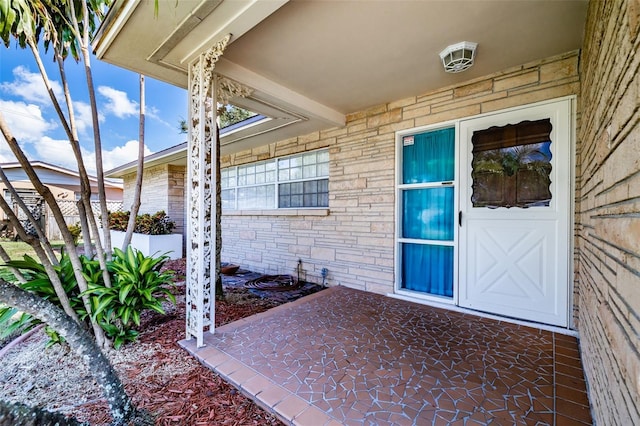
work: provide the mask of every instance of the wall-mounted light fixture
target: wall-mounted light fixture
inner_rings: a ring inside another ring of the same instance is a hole
[[[467,69],[473,65],[477,43],[464,41],[459,43],[454,44],[447,47],[439,54],[442,60],[446,72],[453,73],[461,72]]]

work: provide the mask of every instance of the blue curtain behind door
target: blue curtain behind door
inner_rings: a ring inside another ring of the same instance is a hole
[[[416,189],[403,191],[403,212],[402,237],[405,238],[452,241],[454,234],[454,187],[437,187],[439,188]]]
[[[409,290],[447,297],[453,297],[454,251],[452,245],[439,245],[434,241],[452,242],[454,238],[455,215],[453,210],[454,206],[454,188],[449,184],[455,179],[455,128],[449,128],[416,135],[403,139],[403,184],[439,184],[447,181],[447,186],[434,186],[402,189],[402,238],[409,238],[415,240],[431,240],[431,243],[402,243],[402,287]]]
[[[455,173],[455,157],[454,128],[438,130],[413,136],[414,140],[412,145],[403,144],[403,184],[423,183],[447,181],[453,181]]]
[[[449,297],[453,297],[453,247],[449,246],[440,246],[421,244],[402,244],[403,278],[402,276],[403,288],[410,290],[428,293],[430,294]]]

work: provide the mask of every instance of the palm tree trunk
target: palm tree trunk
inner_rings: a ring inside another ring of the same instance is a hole
[[[21,239],[32,247],[43,266],[54,288],[56,294],[60,301],[60,303],[66,313],[74,320],[79,323],[80,321],[75,312],[71,306],[68,296],[52,264],[48,258],[39,241],[32,236],[27,234],[22,225],[13,211],[4,198],[0,196],[0,207],[5,213]]]
[[[48,324],[64,337],[74,351],[85,360],[91,372],[102,391],[108,403],[113,420],[113,425],[124,425],[137,414],[130,399],[126,393],[123,385],[114,369],[91,336],[77,323],[64,313],[61,309],[49,302],[0,279],[0,301],[8,305],[16,308],[35,317]]]
[[[73,426],[83,425],[73,418],[68,418],[64,415],[60,413],[47,411],[37,407],[30,407],[23,404],[0,401],[0,424],[9,425],[35,426],[42,425]]]
[[[82,264],[80,260],[71,234],[66,225],[66,223],[58,205],[50,190],[41,181],[20,147],[17,141],[10,131],[0,111],[0,131],[36,190],[43,197],[50,208],[58,225],[66,247],[68,248],[68,254],[74,270],[74,274],[79,288],[81,292],[85,292],[88,288],[87,282],[82,273]],[[95,321],[91,322],[95,337],[99,345],[105,345],[107,341],[103,330]],[[89,297],[85,295],[82,298],[86,311],[90,314],[92,312]]]
[[[50,262],[56,265],[58,264],[58,260],[43,229],[42,228],[22,199],[18,194],[11,182],[10,182],[0,165],[0,179],[12,195],[13,200],[15,201],[27,217],[30,222],[33,226],[47,255]]]
[[[133,199],[126,231],[122,248],[123,252],[129,246],[135,226],[135,221],[139,211],[141,203],[141,192],[143,180],[144,162],[145,109],[145,77],[141,73],[140,78],[140,105],[139,128],[138,154],[136,176]]]
[[[65,117],[50,82],[48,75],[40,57],[38,47],[33,40],[28,39],[28,43],[32,51],[33,55],[42,77],[53,105],[64,128],[71,145],[78,167],[81,185],[81,200],[85,208],[85,213],[96,241],[96,248],[101,268],[103,271],[103,279],[107,287],[111,287],[111,283],[109,274],[105,272],[107,270],[105,256],[98,234],[98,230],[91,204],[91,188],[80,148],[72,102],[64,68],[64,61],[58,46],[54,48],[54,52],[58,65],[66,103],[68,107],[69,121]]]

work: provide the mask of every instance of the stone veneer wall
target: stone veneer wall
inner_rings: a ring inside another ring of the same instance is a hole
[[[594,421],[602,425],[640,425],[640,125],[640,57],[639,52],[640,4],[637,0],[617,1],[590,1],[586,26],[584,47],[581,57],[581,82],[582,123],[578,137],[583,141],[577,152],[577,257],[576,277],[580,283],[578,297],[580,308],[578,319],[584,368],[589,384]]]
[[[462,84],[391,102],[348,116],[346,126],[318,132],[282,141],[248,151],[221,157],[223,167],[321,148],[330,148],[329,209],[309,211],[224,212],[223,217],[223,247],[222,260],[236,263],[253,270],[270,273],[294,273],[298,259],[302,260],[306,279],[321,283],[321,268],[328,268],[328,282],[379,293],[393,292],[394,283],[395,135],[397,131],[579,93],[578,51],[565,54],[516,67]]]
[[[166,164],[145,168],[143,176],[143,186],[141,198],[140,214],[148,213],[152,214],[163,209],[176,223],[175,233],[185,234],[185,196],[186,166],[177,166]],[[123,210],[130,210],[132,206],[136,173],[124,175],[124,191]]]

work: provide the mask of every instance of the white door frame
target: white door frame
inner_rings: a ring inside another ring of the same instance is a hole
[[[569,158],[569,169],[564,171],[564,177],[568,183],[568,203],[566,211],[567,219],[567,246],[566,253],[568,261],[568,266],[566,274],[567,284],[566,302],[567,306],[567,328],[574,328],[573,313],[573,283],[574,270],[573,253],[575,244],[573,234],[575,227],[575,153],[577,101],[575,95],[573,95],[505,109],[435,124],[400,131],[396,133],[396,203],[395,208],[396,224],[394,252],[395,264],[395,276],[394,293],[389,296],[436,306],[448,306],[453,309],[468,312],[487,317],[497,317],[493,314],[458,307],[459,299],[460,250],[459,227],[455,230],[455,247],[459,248],[454,256],[454,295],[450,300],[404,291],[400,288],[400,281],[401,261],[398,242],[400,229],[399,221],[402,216],[400,209],[401,205],[398,199],[400,192],[398,187],[401,182],[402,151],[402,136],[449,127],[455,127],[456,137],[456,159],[457,163],[455,180],[457,212],[460,208],[460,170],[462,166],[460,150],[461,144],[460,123],[472,119],[487,117],[564,101],[569,102],[569,115],[566,119],[568,124],[569,140],[568,154]],[[527,323],[529,322],[513,318],[498,316],[498,318],[517,323]],[[544,329],[548,327],[541,325]]]
[[[453,297],[451,298],[402,289],[401,284],[402,258],[400,248],[402,237],[402,213],[401,209],[402,205],[401,199],[402,187],[402,169],[403,161],[402,157],[403,137],[443,129],[454,128],[455,148],[454,185],[454,204],[453,211],[457,213],[459,209],[459,191],[458,187],[460,167],[458,163],[460,154],[459,149],[460,145],[458,140],[459,126],[459,119],[430,125],[418,127],[396,132],[396,153],[395,160],[396,164],[395,189],[395,241],[394,248],[395,270],[394,294],[406,299],[427,303],[451,305],[457,303],[458,295],[458,237],[459,227],[454,225],[454,234],[453,241],[454,253],[453,266],[454,270],[453,279]]]

